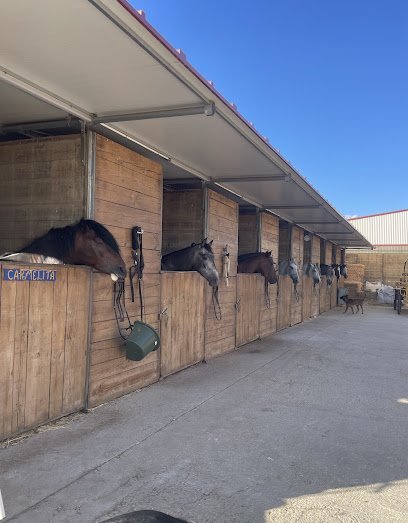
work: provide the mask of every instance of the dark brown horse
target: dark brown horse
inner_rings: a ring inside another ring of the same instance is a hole
[[[277,283],[277,276],[271,251],[259,252],[240,255],[238,258],[238,267],[237,269],[238,273],[259,273],[263,275],[268,283],[273,284]]]
[[[271,308],[268,285],[277,283],[278,280],[271,251],[259,252],[240,255],[238,258],[238,262],[237,273],[258,273],[264,276],[264,288],[265,304],[267,308]]]
[[[197,271],[208,281],[211,287],[217,288],[219,283],[219,275],[215,265],[214,256],[212,246],[213,241],[207,243],[207,238],[199,243],[193,243],[188,247],[168,254],[162,257],[161,266],[162,270],[169,271]]]
[[[81,219],[78,223],[61,228],[52,228],[44,235],[36,239],[19,252],[54,258],[65,264],[83,265],[90,266],[103,273],[110,274],[113,280],[124,279],[126,275],[126,266],[120,254],[120,250],[117,242],[110,232],[102,225],[96,221]],[[8,258],[19,262],[18,255]],[[21,259],[24,261],[24,254]]]

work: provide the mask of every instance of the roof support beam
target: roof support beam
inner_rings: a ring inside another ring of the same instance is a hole
[[[319,225],[330,224],[332,225],[341,223],[340,222],[340,220],[335,220],[337,221],[300,221],[299,224],[302,225]]]
[[[332,231],[328,230],[330,231],[313,231],[317,234],[328,234],[345,235],[353,235],[356,233],[352,231],[345,232],[337,231]]]
[[[81,125],[79,120],[75,118],[65,118],[67,119],[44,121],[34,122],[30,122],[19,124],[14,124],[0,125],[0,134],[21,133],[29,132],[34,131],[44,131],[54,129],[61,129],[66,128],[79,129]]]
[[[111,114],[94,117],[92,121],[95,124],[109,123],[131,121],[173,117],[200,115],[213,116],[215,111],[213,102],[209,104],[196,104],[188,106],[182,106],[162,108],[150,109],[135,112]]]
[[[265,181],[269,182],[270,181],[290,181],[290,175],[283,175],[278,174],[274,175],[253,175],[255,176],[247,175],[231,177],[219,177],[212,179],[216,182],[229,183],[240,183],[260,181],[260,182]]]
[[[269,209],[289,209],[287,210],[294,209],[312,209],[319,208],[322,206],[319,204],[308,204],[300,205],[302,204],[294,205],[287,205],[269,204],[265,204],[262,208]]]

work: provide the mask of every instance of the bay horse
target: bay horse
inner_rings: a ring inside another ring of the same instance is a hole
[[[110,274],[114,281],[123,280],[126,275],[126,268],[125,263],[121,256],[119,247],[117,242],[110,232],[101,224],[93,220],[81,219],[78,223],[61,228],[52,228],[44,235],[34,240],[23,248],[19,253],[5,255],[4,259],[33,263],[39,262],[46,263],[59,263],[90,266],[103,273]]]
[[[321,282],[321,278],[319,270],[317,264],[312,263],[308,263],[304,265],[304,272],[306,276],[311,276],[312,278],[314,287]]]
[[[322,276],[326,276],[327,285],[329,288],[332,284],[335,273],[333,267],[330,265],[324,264],[320,264],[320,271]]]
[[[238,273],[258,273],[265,277],[264,285],[265,303],[267,308],[271,307],[269,295],[268,285],[277,283],[278,279],[277,276],[271,251],[264,252],[259,252],[244,254],[239,256],[237,270]]]
[[[161,264],[161,269],[167,271],[197,271],[206,279],[213,288],[218,287],[219,281],[219,275],[215,265],[214,254],[211,246],[212,246],[213,241],[207,243],[207,237],[199,243],[192,243],[190,246],[183,249],[172,252],[162,257]]]

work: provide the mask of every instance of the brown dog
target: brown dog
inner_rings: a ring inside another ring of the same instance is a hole
[[[355,298],[348,298],[348,295],[346,295],[341,297],[341,299],[345,302],[346,306],[344,313],[346,313],[349,307],[351,308],[353,315],[354,313],[354,304],[356,307],[358,313],[360,306],[361,308],[361,312],[363,315],[363,306],[364,296],[362,296]]]

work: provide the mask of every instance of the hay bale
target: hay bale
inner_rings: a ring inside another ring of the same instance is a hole
[[[365,280],[365,265],[361,264],[349,264],[347,265],[348,275],[348,279],[352,282],[360,282],[363,284]],[[346,282],[346,286],[347,284],[349,282]]]

